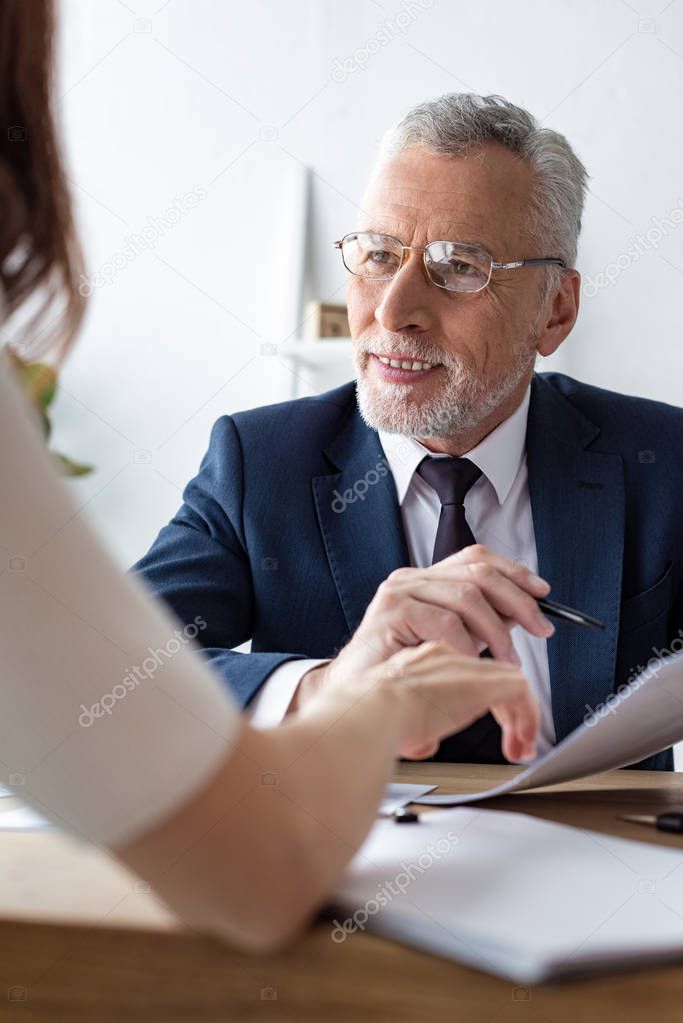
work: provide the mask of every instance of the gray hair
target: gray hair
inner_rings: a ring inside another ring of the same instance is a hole
[[[491,142],[498,142],[527,161],[535,174],[535,184],[529,211],[529,231],[532,241],[539,249],[537,255],[558,256],[571,268],[575,265],[588,173],[564,136],[550,129],[542,128],[528,111],[497,95],[482,96],[471,93],[450,93],[412,107],[400,121],[386,132],[381,141],[379,155],[372,170],[369,186],[387,162],[404,150],[414,146],[423,146],[432,153],[447,155],[465,155],[470,149]],[[551,265],[544,268],[546,273],[541,300],[543,304],[558,284],[563,270],[559,267]]]

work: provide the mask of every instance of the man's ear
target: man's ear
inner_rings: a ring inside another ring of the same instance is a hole
[[[571,331],[577,318],[580,300],[580,288],[581,276],[577,270],[573,269],[563,272],[560,283],[554,295],[547,320],[541,326],[536,347],[539,354],[543,356],[548,356],[554,353]]]

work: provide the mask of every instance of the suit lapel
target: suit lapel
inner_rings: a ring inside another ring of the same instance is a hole
[[[330,474],[313,477],[312,485],[317,514],[330,568],[338,593],[350,634],[355,631],[379,585],[395,568],[408,565],[409,557],[393,478],[376,432],[364,424],[356,407],[354,397],[354,408],[347,425],[325,452],[334,469]]]
[[[580,413],[549,381],[537,375],[533,379],[527,431],[527,460],[530,498],[540,574],[552,584],[551,598],[587,612],[606,624],[601,632],[554,619],[556,631],[548,642],[548,651],[554,722],[558,741],[583,721],[588,709],[604,701],[613,689],[619,620],[624,532],[624,491],[622,462],[619,455],[585,449],[599,435],[599,428]]]

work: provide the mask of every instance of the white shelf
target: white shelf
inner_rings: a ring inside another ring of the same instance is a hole
[[[352,344],[351,338],[338,338],[323,338],[312,341],[305,341],[301,340],[288,342],[278,347],[278,353],[284,358],[300,365],[312,368],[322,367],[335,362],[351,362]]]

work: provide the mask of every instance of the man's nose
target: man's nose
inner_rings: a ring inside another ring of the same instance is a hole
[[[430,282],[424,263],[422,252],[410,250],[404,253],[404,260],[402,266],[391,279],[383,283],[380,301],[375,310],[375,318],[379,325],[390,332],[429,330],[433,324],[433,310],[435,286]]]

